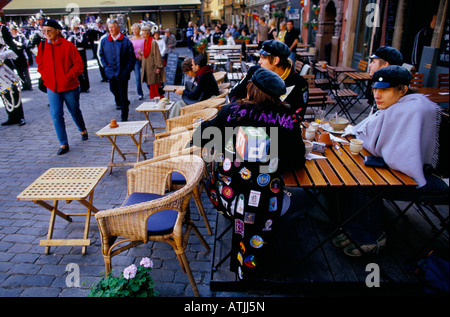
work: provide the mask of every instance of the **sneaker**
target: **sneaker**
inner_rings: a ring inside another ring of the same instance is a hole
[[[337,247],[339,248],[343,248],[351,244],[351,242],[347,237],[345,234],[341,234],[336,237],[332,239],[332,243]]]
[[[377,240],[375,244],[361,245],[360,247],[366,254],[369,253],[373,253],[378,254],[380,250],[384,248],[386,244],[386,236],[384,232]],[[344,253],[349,256],[355,257],[359,257],[363,255],[359,249],[354,245],[352,244],[348,244],[343,250]]]

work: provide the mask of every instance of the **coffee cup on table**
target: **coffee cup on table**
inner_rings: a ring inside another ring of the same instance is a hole
[[[118,126],[117,121],[114,119],[113,118],[110,122],[110,128],[117,128]]]
[[[311,122],[310,125],[310,127],[314,128],[315,131],[318,131],[319,125],[319,123],[315,122]]]
[[[311,141],[315,139],[316,130],[312,127],[308,127],[310,128],[306,129],[305,134],[305,138],[309,141]]]
[[[357,139],[352,139],[350,142],[350,152],[355,155],[359,154],[362,151],[363,147],[363,140]]]

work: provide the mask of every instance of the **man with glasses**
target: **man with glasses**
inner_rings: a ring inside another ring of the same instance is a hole
[[[66,103],[68,109],[78,129],[81,133],[81,140],[84,141],[88,140],[88,135],[79,102],[80,94],[80,84],[78,78],[84,71],[84,64],[78,51],[74,44],[68,41],[61,36],[62,27],[55,19],[46,19],[43,24],[43,32],[46,40],[41,42],[38,47],[38,53],[36,57],[36,62],[44,84],[46,88],[50,106],[50,110],[56,133],[60,143],[60,147],[57,152],[57,155],[63,155],[69,151],[68,139],[65,126],[63,105]]]
[[[107,24],[108,24],[109,35],[102,38],[100,43],[99,54],[101,63],[105,70],[105,74],[109,81],[110,89],[114,96],[117,110],[121,109],[121,121],[123,122],[128,121],[129,106],[130,102],[128,99],[128,82],[130,78],[130,74],[134,69],[136,59],[132,43],[124,34],[120,32],[120,27],[117,20],[109,20]]]

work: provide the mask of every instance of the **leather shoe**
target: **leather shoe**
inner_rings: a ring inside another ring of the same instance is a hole
[[[20,122],[10,121],[12,120],[8,120],[0,124],[3,126],[10,125],[18,124]]]
[[[68,152],[69,150],[69,146],[68,144],[64,147],[60,147],[57,152],[57,155],[62,155]]]
[[[26,123],[25,119],[21,119],[19,123],[17,124],[20,126],[22,126],[26,124]]]
[[[81,140],[84,141],[88,140],[88,134],[86,130],[86,133],[82,133],[81,136]]]

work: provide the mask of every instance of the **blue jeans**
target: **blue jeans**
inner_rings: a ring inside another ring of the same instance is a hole
[[[141,67],[142,63],[141,60],[136,60],[136,62],[134,68],[135,78],[136,82],[137,92],[139,96],[143,96],[143,93],[141,79]]]
[[[80,132],[86,131],[85,123],[80,109],[79,100],[80,92],[79,87],[72,90],[64,92],[56,93],[51,90],[47,88],[47,93],[49,101],[50,107],[50,111],[56,132],[60,145],[68,145],[68,140],[65,126],[64,113],[64,101],[66,104],[67,108]]]

